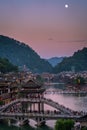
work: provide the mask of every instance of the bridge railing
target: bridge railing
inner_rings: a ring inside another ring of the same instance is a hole
[[[58,115],[56,113],[56,115],[52,113],[47,114],[39,113],[0,113],[0,118],[9,118],[14,117],[14,118],[18,117],[22,117],[33,118],[40,117],[53,119],[64,118],[70,118],[71,119],[80,118],[80,116],[74,116],[68,115],[64,114],[66,115],[60,115],[62,114]]]

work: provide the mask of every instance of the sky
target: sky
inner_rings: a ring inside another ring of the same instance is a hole
[[[73,53],[80,49],[84,48],[82,47],[87,47],[87,0],[0,0],[0,35],[3,35],[8,36],[17,40],[25,43],[29,45],[33,49],[43,58],[48,58],[57,56],[58,57],[65,56],[69,56],[73,55]],[[66,3],[68,6],[68,8],[65,7]]]

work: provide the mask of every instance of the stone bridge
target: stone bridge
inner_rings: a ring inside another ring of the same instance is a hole
[[[19,98],[21,99],[17,99],[13,101],[12,101],[8,104],[5,105],[0,108],[0,112],[4,112],[9,108],[15,104],[23,102],[27,102],[28,104],[28,102],[37,103],[41,102],[55,108],[58,110],[59,110],[65,114],[73,115],[75,112],[76,114],[76,112],[70,109],[65,107],[65,106],[59,104],[59,103],[52,101],[54,100],[43,98],[38,99],[40,98],[36,98],[32,100],[32,98],[26,99],[28,98]],[[81,114],[80,112],[79,114]]]
[[[30,119],[32,119],[36,121],[39,126],[41,123],[47,121],[45,120],[54,119],[64,118],[67,119],[76,119],[76,120],[85,115],[84,114],[83,112],[77,112],[65,107],[66,106],[60,105],[61,104],[55,102],[50,99],[42,98],[36,98],[32,100],[31,98],[27,99],[29,98],[21,98],[10,102],[10,103],[5,105],[0,108],[0,119],[11,119],[22,122],[19,124],[23,124],[24,121]],[[27,111],[23,112],[22,110],[18,111],[16,110],[15,112],[14,110],[12,111],[9,110],[14,107],[14,106],[18,104],[22,104],[23,105],[22,103],[27,103],[25,104],[34,103],[43,103],[53,107],[57,109],[58,111],[59,112],[53,111],[39,111],[41,112],[37,111],[39,112],[31,111]]]

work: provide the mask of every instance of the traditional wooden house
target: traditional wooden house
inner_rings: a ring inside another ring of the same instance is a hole
[[[34,111],[38,111],[39,112],[44,111],[44,104],[42,103],[40,103],[40,98],[43,98],[44,95],[43,94],[45,90],[42,86],[42,85],[37,82],[36,80],[30,79],[27,83],[23,84],[21,89],[20,92],[22,98],[26,98],[31,99],[29,103],[24,103],[23,107],[23,111],[30,111],[30,112]],[[37,99],[38,99],[38,102],[34,100]]]
[[[17,97],[18,89],[17,83],[15,82],[10,81],[6,80],[5,82],[5,80],[1,80],[0,83],[0,104],[3,105],[8,103],[13,100]]]

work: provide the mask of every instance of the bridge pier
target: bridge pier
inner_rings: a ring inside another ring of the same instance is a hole
[[[37,122],[36,126],[41,126],[45,125],[45,119],[44,119],[40,117],[38,117],[37,119],[36,117],[36,122]]]
[[[8,120],[8,124],[10,127],[11,123],[11,120],[9,118]]]
[[[21,127],[22,126],[29,123],[29,121],[26,117],[26,119],[23,117],[20,118],[19,116],[18,123]]]
[[[25,125],[29,123],[27,119],[25,120],[23,120],[19,121],[19,125],[21,126]]]

